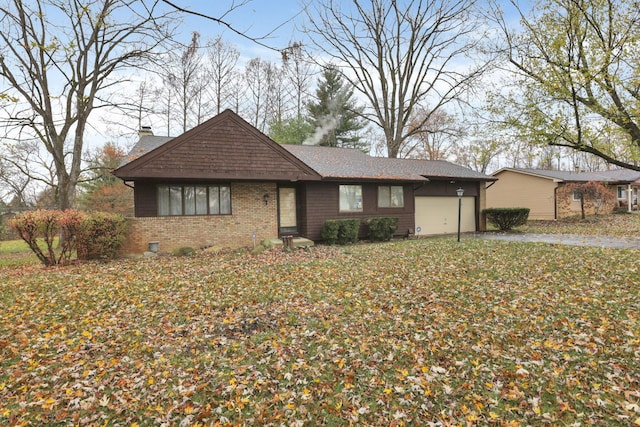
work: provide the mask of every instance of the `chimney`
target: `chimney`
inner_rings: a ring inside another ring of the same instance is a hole
[[[151,127],[149,126],[141,126],[140,130],[138,132],[139,137],[148,136],[152,136],[154,135]]]

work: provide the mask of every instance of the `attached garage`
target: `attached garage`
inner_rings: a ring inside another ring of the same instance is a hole
[[[419,234],[424,235],[431,235],[456,233],[458,229],[458,211],[459,201],[458,197],[434,196],[421,196],[415,198],[415,220],[416,232],[420,228]],[[462,197],[460,232],[472,232],[476,231],[476,210],[475,197]]]

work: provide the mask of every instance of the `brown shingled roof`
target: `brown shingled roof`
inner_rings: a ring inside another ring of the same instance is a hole
[[[437,179],[446,179],[451,178],[482,181],[493,181],[495,178],[479,173],[467,168],[445,161],[434,161],[411,159],[403,159],[372,157],[357,149],[353,149],[319,146],[295,145],[282,145],[290,152],[312,168],[324,178],[345,179],[379,179],[400,180],[424,182],[430,178]]]
[[[508,170],[547,178],[562,182],[588,182],[590,181],[616,183],[628,183],[640,180],[640,172],[627,169],[616,169],[608,171],[582,172],[537,169],[525,168],[503,168],[493,174],[496,175],[503,171]]]

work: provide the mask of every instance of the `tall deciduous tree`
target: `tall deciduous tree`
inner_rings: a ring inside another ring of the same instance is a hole
[[[315,128],[315,133],[310,142],[321,145],[337,147],[356,148],[364,148],[365,144],[361,143],[359,133],[365,126],[362,116],[363,107],[357,105],[353,97],[354,91],[345,81],[339,71],[333,66],[329,66],[324,69],[316,91],[316,101],[308,103],[309,120]]]
[[[61,210],[73,206],[76,188],[81,171],[81,157],[90,116],[94,110],[110,105],[108,93],[122,76],[118,72],[145,59],[154,48],[169,35],[168,18],[156,11],[157,2],[142,0],[42,0],[26,2],[19,0],[5,0],[0,5],[0,81],[9,88],[4,90],[16,98],[21,109],[14,114],[4,116],[16,133],[28,131],[52,157],[56,175],[55,181],[57,204]]]
[[[443,111],[432,113],[428,110],[423,108],[418,108],[414,110],[414,114],[408,125],[413,132],[412,127],[419,127],[413,137],[409,138],[402,151],[399,157],[419,158],[430,160],[446,160],[455,147],[456,139],[462,138],[463,132],[460,124],[456,118]],[[424,120],[425,116],[429,116],[427,121]]]
[[[223,109],[223,105],[233,105],[229,100],[232,96],[232,88],[237,77],[236,69],[240,53],[232,44],[223,40],[220,35],[207,45],[210,82],[208,86],[215,104],[216,114],[220,114]]]
[[[406,141],[422,126],[408,126],[415,108],[429,106],[432,113],[440,111],[467,92],[484,70],[484,65],[461,66],[462,59],[468,64],[468,57],[482,39],[479,20],[474,16],[476,0],[356,0],[349,2],[334,0],[317,1],[317,6],[308,8],[309,31],[317,47],[322,50],[338,68],[350,85],[368,101],[369,107],[364,116],[383,131],[389,157],[397,157]]]
[[[165,64],[166,72],[164,79],[170,87],[170,97],[173,101],[172,105],[176,108],[176,112],[181,132],[185,132],[192,127],[198,124],[201,118],[198,111],[201,106],[199,102],[206,83],[204,77],[202,70],[202,58],[199,51],[200,46],[199,44],[200,34],[194,31],[190,42],[181,53],[169,53],[168,60]]]
[[[279,101],[277,86],[281,86],[282,80],[281,69],[271,62],[258,58],[253,58],[245,65],[244,82],[246,84],[248,117],[250,123],[261,131],[265,131],[267,124],[279,116],[273,112],[278,109]]]
[[[530,142],[565,147],[596,155],[615,165],[640,170],[640,60],[637,52],[640,41],[640,9],[636,0],[542,0],[526,13],[520,10],[520,28],[516,30],[509,27],[505,20],[500,20],[505,35],[507,60],[516,76],[514,88],[505,99],[499,96],[496,109],[505,115],[505,123],[515,129],[520,136]],[[611,140],[622,140],[626,149],[622,149]],[[611,134],[619,134],[612,139]]]

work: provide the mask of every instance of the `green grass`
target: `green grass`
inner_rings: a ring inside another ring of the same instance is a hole
[[[0,241],[0,267],[8,267],[36,263],[40,262],[32,252],[24,240],[10,240],[6,241]]]
[[[467,239],[459,243],[450,238],[353,245],[344,249],[320,246],[307,251],[269,250],[256,256],[236,252],[73,265],[54,269],[0,269],[0,346],[0,424],[19,425],[117,424],[252,425],[388,425],[439,423],[443,425],[632,425],[640,422],[640,301],[638,251]]]

